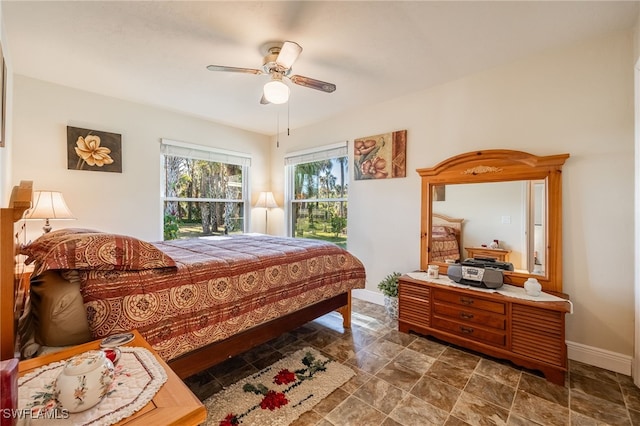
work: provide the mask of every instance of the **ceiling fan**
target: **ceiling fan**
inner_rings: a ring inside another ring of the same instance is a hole
[[[207,68],[211,71],[219,71],[234,72],[254,74],[270,74],[271,80],[265,84],[263,94],[260,103],[265,104],[271,103],[276,104],[286,103],[288,101],[290,90],[288,86],[284,83],[283,79],[288,79],[295,84],[325,92],[330,93],[336,90],[336,85],[334,84],[299,75],[290,75],[292,71],[292,66],[302,51],[302,47],[297,43],[290,41],[283,42],[271,42],[264,45],[262,49],[264,53],[264,61],[262,69],[234,67],[215,65],[208,65]]]

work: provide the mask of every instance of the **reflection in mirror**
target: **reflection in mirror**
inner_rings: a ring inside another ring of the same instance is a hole
[[[546,187],[545,180],[520,180],[514,181],[455,184],[446,184],[446,195],[441,202],[432,197],[432,212],[449,216],[464,218],[460,240],[461,259],[471,257],[483,248],[491,248],[495,239],[498,243],[498,248],[505,252],[495,253],[499,260],[505,260],[513,264],[516,271],[544,275],[546,270]],[[480,256],[488,256],[487,252],[480,252]]]
[[[530,216],[528,234],[534,236],[529,242],[529,264],[533,266],[528,269],[532,274],[545,275],[546,243],[546,224],[547,220],[546,207],[546,186],[544,180],[529,181],[530,204],[529,217]]]

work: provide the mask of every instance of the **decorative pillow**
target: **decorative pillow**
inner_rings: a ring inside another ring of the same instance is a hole
[[[40,244],[40,249],[30,250],[29,246],[23,251],[30,252],[28,262],[36,261],[34,276],[46,270],[63,270],[67,269],[86,270],[140,270],[171,267],[177,267],[172,258],[150,243],[128,236],[96,232],[81,232],[79,233],[70,233],[57,239],[55,243],[51,242]]]
[[[25,261],[26,264],[30,264],[37,259],[45,257],[51,249],[67,238],[72,235],[84,233],[98,233],[99,231],[89,229],[77,228],[64,228],[46,233],[27,245],[20,248],[20,253],[29,257]]]

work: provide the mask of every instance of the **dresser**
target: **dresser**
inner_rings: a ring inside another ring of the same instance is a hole
[[[460,154],[444,160],[432,167],[416,170],[421,178],[420,268],[423,272],[437,265],[441,279],[416,279],[404,274],[399,280],[399,331],[428,335],[494,357],[509,360],[522,367],[541,371],[549,381],[564,385],[567,368],[567,350],[565,340],[565,317],[572,306],[563,292],[562,255],[562,167],[570,154],[538,156],[526,152],[509,150],[482,150]],[[514,271],[502,271],[504,283],[514,290],[506,295],[482,291],[466,286],[453,286],[446,276],[451,249],[443,259],[439,245],[442,232],[436,219],[446,213],[454,215],[460,224],[458,241],[490,241],[496,239],[495,219],[504,214],[520,218],[517,228],[510,229],[509,239],[511,251],[484,247],[465,247],[458,244],[459,258],[470,257],[487,257],[514,263]],[[524,282],[531,277],[537,278],[544,293],[557,296],[546,301],[522,299]],[[434,187],[446,186],[452,200],[440,201],[433,198]],[[542,252],[542,273],[534,273],[536,254]],[[538,225],[545,232],[535,232]],[[483,203],[472,202],[482,198]],[[468,204],[458,200],[470,200]]]
[[[433,282],[413,279],[404,274],[399,280],[399,331],[407,333],[412,331],[423,335],[427,335],[498,358],[507,359],[523,367],[541,371],[549,381],[564,385],[567,368],[567,350],[565,340],[565,316],[570,310],[569,302],[536,302],[463,288],[449,286]]]

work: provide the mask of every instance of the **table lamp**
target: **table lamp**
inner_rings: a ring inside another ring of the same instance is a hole
[[[34,191],[32,208],[25,213],[25,219],[45,219],[45,224],[43,228],[45,234],[52,230],[49,220],[71,219],[76,219],[66,204],[61,192],[57,191]]]
[[[268,231],[267,220],[268,222],[268,209],[273,208],[277,208],[278,206],[275,200],[272,192],[261,192],[257,201],[255,207],[261,208],[265,208],[265,233],[269,232]]]

